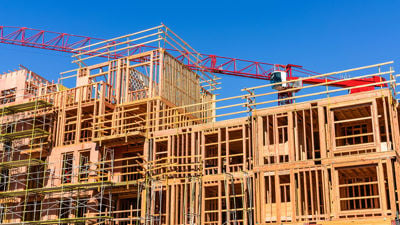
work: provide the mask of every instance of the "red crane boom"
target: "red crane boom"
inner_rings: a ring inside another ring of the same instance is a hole
[[[177,56],[180,60],[193,70],[205,70],[209,72],[265,80],[271,80],[271,73],[278,69],[286,72],[289,80],[293,80],[298,78],[292,76],[292,71],[300,72],[305,75],[316,75],[317,73],[305,69],[301,66],[289,64],[290,65],[280,65],[253,61],[212,55],[200,54],[201,62],[197,65],[192,64],[185,62],[183,56]],[[0,26],[0,43],[45,49],[71,53],[78,53],[75,49],[93,44],[97,42],[104,41],[104,39],[90,37],[35,29],[23,27]],[[381,76],[361,79],[336,82],[331,86],[346,87],[353,87],[375,83],[384,80]],[[302,83],[313,84],[324,83],[332,80],[320,79],[305,79]],[[362,89],[355,88],[353,92],[375,89],[373,85]],[[102,55],[108,58],[118,58],[124,56],[119,54]],[[135,50],[139,51],[143,48],[155,48],[151,46],[140,46]],[[97,54],[96,52],[87,53],[87,55]],[[86,51],[90,51],[89,47]],[[131,53],[135,51],[131,49]]]

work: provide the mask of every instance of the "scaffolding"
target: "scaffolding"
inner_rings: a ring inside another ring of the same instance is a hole
[[[0,133],[1,148],[0,161],[1,172],[0,197],[1,201],[0,218],[2,224],[56,224],[73,223],[80,224],[86,221],[106,222],[110,217],[107,210],[111,210],[111,197],[105,196],[105,189],[111,186],[111,180],[91,178],[102,172],[106,164],[88,169],[94,164],[87,161],[83,162],[76,166],[68,163],[73,163],[73,158],[66,158],[62,159],[62,170],[71,169],[66,173],[54,170],[56,162],[49,162],[48,158],[53,146],[54,119],[57,115],[57,111],[51,102],[36,96],[41,89],[50,90],[55,90],[51,87],[33,86],[29,80],[28,90],[22,90],[23,95],[12,96],[12,100],[3,97],[1,112]],[[75,181],[75,177],[80,177],[79,181]],[[105,153],[105,157],[109,157],[109,153]],[[90,178],[83,181],[83,177]]]

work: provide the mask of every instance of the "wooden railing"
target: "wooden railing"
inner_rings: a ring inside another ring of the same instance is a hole
[[[99,100],[103,100],[110,103],[115,103],[115,96],[111,85],[102,81],[98,82],[73,88],[61,91],[46,94],[36,97],[37,98],[45,101],[51,103],[55,107],[69,106],[76,105],[79,103],[84,103],[93,102]],[[32,97],[31,101],[35,101],[36,99]]]

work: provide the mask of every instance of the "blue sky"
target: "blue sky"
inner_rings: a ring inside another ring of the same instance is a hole
[[[102,38],[110,38],[158,25],[163,22],[177,33],[201,53],[246,59],[263,62],[285,64],[289,63],[301,65],[308,69],[322,73],[393,60],[398,68],[400,52],[400,12],[400,1],[284,1],[155,1],[126,1],[122,0],[116,1],[16,1],[2,0],[0,4],[0,24],[8,26],[21,26]],[[16,68],[21,63],[46,78],[57,80],[59,72],[74,68],[69,54],[30,48],[0,44],[0,73]],[[265,81],[232,77],[224,81],[223,88],[230,87],[225,93],[229,95],[237,94],[240,88],[263,84]]]

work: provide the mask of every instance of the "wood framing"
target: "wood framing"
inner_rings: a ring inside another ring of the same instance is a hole
[[[194,71],[177,59],[181,57],[196,63],[196,55],[188,44],[165,27],[160,26],[114,39],[115,43],[106,47],[98,43],[90,46],[91,57],[78,52],[74,57],[80,68],[67,72],[76,79],[76,87],[69,88],[49,82],[26,69],[0,76],[0,223],[5,224],[106,224],[112,225],[155,224],[199,224],[206,225],[229,224],[342,224],[349,222],[356,224],[391,224],[398,219],[400,204],[400,141],[399,106],[394,88],[396,80],[389,62],[308,77],[307,79],[320,78],[346,73],[358,73],[347,80],[376,76],[384,78],[367,85],[376,89],[349,94],[350,88],[328,88],[338,80],[295,88],[299,93],[287,97],[293,104],[279,105],[283,100],[269,97],[289,90],[278,91],[270,89],[276,83],[243,89],[243,95],[217,99],[215,94],[217,78],[204,71]],[[162,45],[129,54],[121,58],[111,58],[107,61],[86,66],[95,57],[127,50],[162,40],[175,46],[174,54]],[[186,54],[175,55],[176,51]]]

